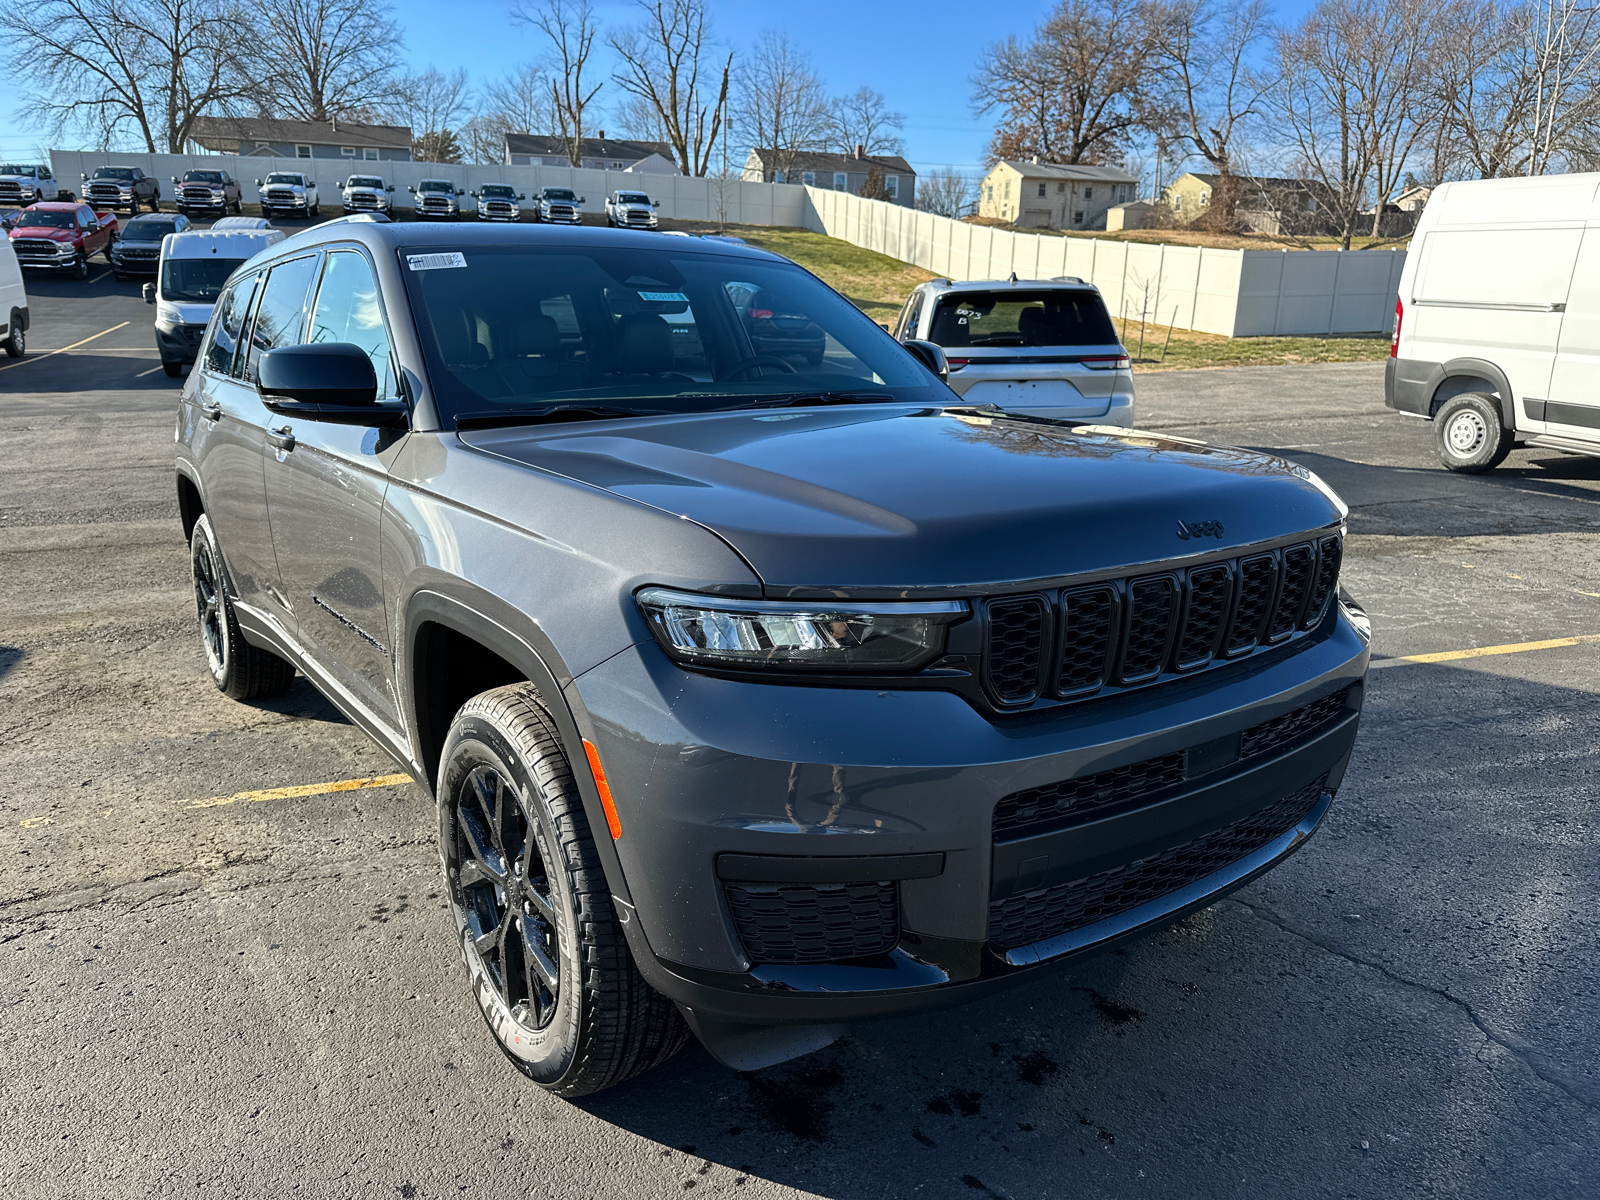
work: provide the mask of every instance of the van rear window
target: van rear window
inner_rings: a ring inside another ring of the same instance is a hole
[[[1018,347],[1099,346],[1118,344],[1118,336],[1098,293],[1057,290],[1032,292],[1008,290],[992,292],[966,292],[941,296],[934,314],[929,338],[944,347]]]

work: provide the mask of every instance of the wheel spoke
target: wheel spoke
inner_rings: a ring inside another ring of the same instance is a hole
[[[552,932],[559,928],[557,912],[552,899],[541,891],[530,882],[526,888],[524,894],[526,898],[533,907],[538,915],[550,928]]]
[[[529,922],[523,921],[523,953],[529,968],[537,975],[544,988],[555,994],[559,988],[559,967],[536,938],[529,936]],[[530,983],[530,995],[535,993],[537,989]]]
[[[495,884],[503,886],[504,882],[503,860],[496,852],[480,817],[464,806],[457,808],[458,823],[463,831],[469,852],[482,870]]]

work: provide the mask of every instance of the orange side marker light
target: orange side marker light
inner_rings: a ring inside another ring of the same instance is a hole
[[[622,831],[620,820],[615,807],[611,790],[596,748],[589,740],[583,738],[583,747],[594,777],[611,836],[615,840],[620,839]]]

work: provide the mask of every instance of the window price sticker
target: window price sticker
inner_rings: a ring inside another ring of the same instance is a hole
[[[464,256],[461,252],[450,252],[448,253],[414,254],[407,255],[407,263],[410,270],[415,271],[455,268],[463,268],[467,266]]]

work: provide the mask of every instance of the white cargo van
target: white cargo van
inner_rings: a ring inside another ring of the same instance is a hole
[[[163,240],[157,281],[143,285],[145,302],[156,305],[155,336],[163,367],[169,377],[181,376],[185,364],[193,363],[218,295],[232,272],[253,255],[285,239],[285,231],[270,228],[220,229],[169,234]]]
[[[1439,460],[1451,470],[1475,473],[1493,469],[1518,443],[1600,456],[1600,174],[1574,175],[1446,183],[1435,189],[1415,231],[1400,282],[1393,340],[1385,378],[1385,402],[1392,409],[1434,421]]]
[[[26,335],[29,325],[29,305],[19,264],[8,239],[0,235],[0,346],[8,357],[20,359],[26,352]]]

